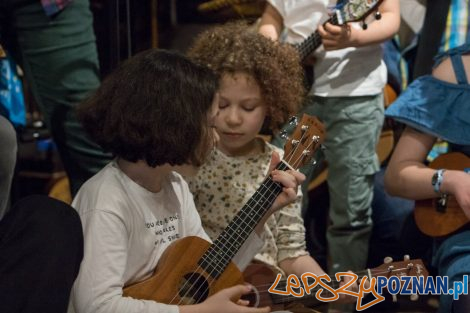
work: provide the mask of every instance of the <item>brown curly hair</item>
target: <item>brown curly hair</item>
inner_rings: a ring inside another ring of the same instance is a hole
[[[298,54],[294,48],[289,45],[275,42],[252,30],[246,22],[230,22],[223,25],[214,27],[198,35],[188,51],[188,56],[195,61],[209,67],[222,77],[223,72],[233,74],[240,71],[250,74],[257,82],[261,90],[263,98],[267,106],[267,120],[272,131],[278,131],[289,117],[299,110],[305,91],[303,85],[303,72]]]

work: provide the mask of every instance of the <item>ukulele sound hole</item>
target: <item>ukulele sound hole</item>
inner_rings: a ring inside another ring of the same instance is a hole
[[[260,293],[257,288],[253,286],[253,290],[247,294],[241,296],[241,299],[249,301],[249,306],[254,307],[259,307],[260,303]]]
[[[187,273],[183,278],[180,285],[179,291],[179,295],[181,299],[183,304],[194,304],[202,302],[208,297],[209,291],[209,285],[205,277],[197,273]]]

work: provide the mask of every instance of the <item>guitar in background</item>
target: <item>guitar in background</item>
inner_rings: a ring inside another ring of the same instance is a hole
[[[458,204],[454,196],[448,195],[440,198],[436,198],[416,201],[414,213],[415,220],[418,227],[423,233],[432,237],[438,237],[448,235],[458,230],[470,222]],[[470,174],[470,158],[464,154],[459,152],[454,152],[441,155],[429,164],[429,167],[435,169],[444,169],[465,171]]]
[[[307,307],[314,307],[324,303],[316,298],[316,293],[321,289],[323,289],[321,297],[330,297],[329,292],[320,286],[314,287],[309,294],[301,297],[297,297],[290,295],[271,294],[268,290],[276,280],[276,270],[269,266],[263,263],[252,263],[244,272],[245,281],[254,286],[254,291],[242,297],[246,300],[249,300],[251,306],[258,307],[270,306],[273,311],[280,310],[288,310],[292,305],[300,303]],[[428,272],[421,259],[410,260],[406,256],[403,261],[386,263],[374,268],[355,273],[358,277],[358,285],[363,276],[369,278],[369,282],[372,277],[383,276],[389,278],[393,276],[399,277],[406,276],[422,277],[426,279]],[[325,281],[331,288],[335,289],[339,288],[340,282],[334,280],[333,276],[332,281],[328,283]],[[278,283],[275,290],[286,290],[286,279]]]
[[[332,15],[324,24],[329,23],[333,25],[343,25],[347,23],[362,21],[363,25],[363,29],[367,29],[367,25],[365,22],[365,18],[375,11],[375,18],[378,20],[382,17],[378,11],[378,7],[383,0],[349,0],[342,4],[334,11]],[[312,65],[306,65],[309,56],[322,44],[322,39],[317,29],[314,33],[313,33],[302,42],[294,46],[298,51],[301,61],[304,65],[305,71],[305,83],[308,90],[313,83],[313,72],[314,70]]]

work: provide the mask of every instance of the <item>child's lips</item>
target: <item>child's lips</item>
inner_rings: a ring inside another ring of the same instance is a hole
[[[222,133],[226,136],[236,138],[243,136],[243,134],[241,133],[227,132]]]

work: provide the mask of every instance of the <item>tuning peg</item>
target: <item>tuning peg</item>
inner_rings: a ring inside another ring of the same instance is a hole
[[[299,142],[301,141],[297,140],[293,139],[295,140],[291,140],[291,143],[294,147],[299,144]]]
[[[367,30],[368,26],[366,22],[364,20],[362,24],[362,29],[365,30]]]
[[[382,17],[381,13],[378,11],[375,13],[375,18],[376,20],[380,20]]]
[[[310,162],[311,165],[314,166],[317,164],[317,160],[314,158],[312,158]]]
[[[280,137],[285,140],[288,138],[288,132],[286,130],[282,130],[279,134]]]
[[[416,270],[417,268],[416,274],[417,276],[421,276],[422,274],[422,272],[421,265],[417,264],[419,265],[416,265]]]
[[[393,258],[388,256],[384,258],[384,264],[388,264],[393,262]]]
[[[315,134],[312,138],[312,141],[316,144],[320,141],[320,137],[316,135]]]
[[[404,255],[404,261],[409,261],[410,260],[410,256],[408,255]]]
[[[298,120],[297,116],[293,116],[289,119],[288,123],[289,125],[296,126],[298,125]]]

